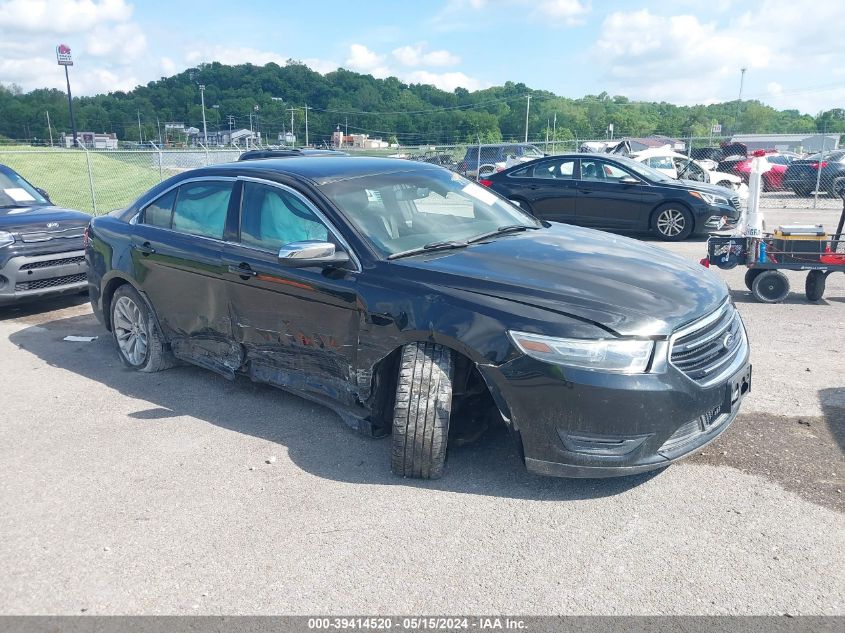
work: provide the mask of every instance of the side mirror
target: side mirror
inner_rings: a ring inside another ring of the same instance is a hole
[[[37,187],[36,186],[36,191],[49,201],[50,201],[50,199],[49,195],[44,189]]]
[[[639,180],[631,176],[625,176],[621,178],[617,181],[621,184],[630,185],[635,185],[640,183]]]
[[[348,253],[337,251],[333,243],[318,241],[301,241],[289,243],[281,247],[278,256],[279,262],[284,265],[292,267],[304,267],[330,265],[340,265],[349,261]]]

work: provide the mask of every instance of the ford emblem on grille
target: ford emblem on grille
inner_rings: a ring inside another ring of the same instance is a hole
[[[55,229],[59,227],[59,223],[57,222],[48,222],[45,226],[49,229]]]
[[[734,335],[731,333],[729,333],[723,338],[722,343],[723,347],[728,351],[731,347],[734,339]]]

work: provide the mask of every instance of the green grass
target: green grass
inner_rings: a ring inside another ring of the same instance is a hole
[[[47,191],[52,201],[57,205],[95,213],[85,152],[77,150],[11,150],[4,146],[0,150],[0,163],[14,169],[35,186]],[[89,152],[97,214],[103,214],[115,209],[125,207],[145,191],[160,181],[159,171],[155,163],[155,153],[119,153],[110,154]],[[173,172],[164,171],[164,178],[169,177]]]

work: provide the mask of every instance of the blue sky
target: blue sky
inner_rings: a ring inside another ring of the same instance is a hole
[[[510,80],[571,97],[607,92],[645,100],[663,100],[681,104],[706,103],[735,99],[739,91],[740,67],[747,67],[744,98],[755,98],[779,108],[795,108],[808,113],[845,105],[845,47],[839,34],[845,21],[845,3],[792,0],[757,0],[753,3],[730,0],[656,2],[608,0],[419,0],[414,3],[388,0],[287,2],[265,0],[184,2],[155,0],[0,0],[0,83],[16,83],[26,90],[43,86],[63,88],[65,77],[55,62],[54,46],[61,41],[72,47],[76,64],[72,71],[77,95],[131,88],[204,61],[261,64],[295,58],[324,73],[340,66],[380,77],[394,75],[407,82],[430,83],[451,91],[458,85],[474,90]]]

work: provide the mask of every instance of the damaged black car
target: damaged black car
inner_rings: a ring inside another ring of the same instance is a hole
[[[155,372],[185,360],[232,379],[241,374],[329,405],[357,430],[373,436],[392,435],[392,471],[404,477],[437,478],[443,473],[451,429],[467,418],[485,416],[506,424],[529,471],[550,475],[592,477],[624,475],[660,468],[710,442],[731,424],[752,381],[745,328],[723,281],[707,269],[653,246],[604,232],[537,220],[488,189],[435,165],[379,158],[287,158],[218,165],[180,174],[153,188],[129,208],[92,220],[86,253],[92,304],[96,315],[113,334],[123,364],[138,371]]]

